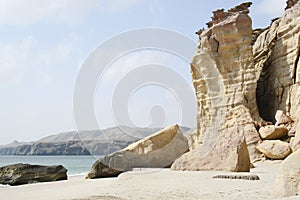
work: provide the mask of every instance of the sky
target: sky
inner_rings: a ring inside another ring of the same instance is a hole
[[[196,127],[196,104],[191,81],[188,56],[184,58],[162,50],[145,48],[138,51],[130,52],[114,59],[98,79],[95,89],[91,95],[94,97],[92,106],[98,125],[90,127],[86,126],[80,127],[74,116],[74,94],[79,75],[89,59],[99,46],[107,41],[113,41],[116,37],[129,31],[147,28],[152,28],[171,31],[175,34],[183,35],[193,42],[197,41],[196,31],[203,27],[210,19],[212,11],[221,8],[228,9],[244,1],[237,0],[233,1],[216,0],[212,1],[195,0],[65,0],[0,0],[0,122],[0,144],[7,144],[14,140],[23,141],[33,141],[48,135],[70,130],[104,128],[120,125],[151,126],[165,126],[175,123],[191,127]],[[254,0],[250,12],[253,22],[253,28],[269,26],[271,19],[282,15],[285,5],[285,0]],[[108,55],[120,50],[117,44],[103,50]],[[138,38],[132,38],[123,42],[129,46],[144,36],[143,35]],[[117,118],[125,113],[129,116],[131,122]],[[87,122],[91,120],[89,116],[82,115],[80,120]],[[139,82],[135,77],[149,79],[147,82]],[[164,73],[170,74],[169,78],[163,78]],[[84,109],[85,101],[80,108],[76,105],[79,110]],[[157,79],[153,82],[149,80],[153,77]],[[84,98],[86,94],[82,93],[80,96]],[[123,91],[129,89],[129,94]],[[144,68],[149,65],[153,67]],[[152,37],[146,34],[145,37]]]

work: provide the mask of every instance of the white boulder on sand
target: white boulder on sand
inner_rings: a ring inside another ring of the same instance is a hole
[[[188,141],[183,135],[178,125],[173,125],[134,143],[123,149],[112,154],[106,156],[102,159],[97,161],[93,166],[90,172],[88,173],[87,178],[94,178],[109,177],[116,176],[125,171],[129,171],[133,168],[141,167],[146,168],[162,168],[171,166],[172,163],[183,154],[188,151]]]

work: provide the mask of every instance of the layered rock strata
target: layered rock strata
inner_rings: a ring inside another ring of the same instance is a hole
[[[260,114],[263,119],[275,122],[274,116],[275,116],[277,110],[282,110],[290,114],[294,121],[298,116],[294,115],[297,108],[296,102],[292,100],[291,96],[295,95],[296,88],[299,83],[300,67],[299,57],[300,55],[300,3],[296,0],[293,1],[288,1],[288,5],[283,16],[273,21],[269,28],[262,32],[257,38],[253,46],[254,62],[258,81],[257,92],[257,100]]]
[[[204,159],[205,155],[210,154],[222,147],[217,147],[219,139],[223,137],[237,127],[242,130],[249,150],[252,161],[260,156],[255,147],[257,143],[261,140],[254,125],[254,121],[261,121],[256,104],[256,79],[252,48],[253,39],[252,30],[252,21],[248,14],[251,3],[245,3],[225,12],[223,9],[214,11],[212,21],[207,23],[208,27],[206,30],[202,29],[197,32],[199,36],[198,48],[191,64],[193,82],[196,92],[198,106],[197,125],[197,131],[193,139],[195,148],[174,163],[173,168],[179,170],[183,169],[202,170],[203,166],[196,168],[187,166],[195,163],[194,167],[198,161]],[[232,148],[236,148],[237,143],[232,143]],[[220,158],[216,155],[215,161]],[[194,157],[199,157],[193,161]],[[218,170],[223,170],[221,166]],[[190,160],[187,164],[186,160]]]
[[[250,110],[250,114],[252,118],[251,123],[254,120],[260,120],[256,104],[256,82],[255,69],[253,63],[252,44],[252,23],[251,19],[248,15],[250,3],[245,3],[227,11],[221,10],[214,11],[214,15],[212,21],[208,22],[208,29],[199,31],[199,37],[198,48],[191,64],[193,82],[196,92],[198,103],[198,109],[197,124],[198,130],[195,141],[202,143],[211,147],[213,146],[220,133],[220,129],[223,127],[230,110],[239,105],[243,105]],[[259,138],[257,134],[257,143]]]

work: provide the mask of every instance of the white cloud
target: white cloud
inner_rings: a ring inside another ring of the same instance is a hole
[[[74,25],[78,24],[94,9],[98,9],[98,11],[117,11],[126,10],[135,5],[141,2],[141,0],[42,0],[0,0],[0,25],[5,25],[26,26],[34,24],[39,22],[44,21],[52,23],[61,23],[70,25]]]
[[[0,83],[1,87],[14,86],[18,85],[28,80],[33,81],[39,84],[49,84],[53,79],[52,74],[55,73],[55,70],[64,67],[65,61],[74,60],[75,55],[77,56],[79,49],[73,41],[63,41],[51,46],[51,45],[46,47],[37,39],[29,35],[20,42],[16,41],[13,43],[0,43]]]

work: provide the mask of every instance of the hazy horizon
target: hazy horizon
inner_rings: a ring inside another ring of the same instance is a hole
[[[0,23],[1,29],[0,36],[0,73],[1,111],[0,144],[7,144],[15,140],[27,142],[33,141],[49,135],[61,132],[76,130],[78,125],[74,122],[73,99],[73,94],[79,72],[90,54],[101,44],[113,37],[128,31],[150,27],[161,29],[171,30],[185,36],[196,43],[198,38],[195,32],[206,25],[212,15],[212,11],[221,8],[228,9],[246,1],[214,1],[210,2],[192,0],[188,1],[128,0],[100,0],[76,1],[66,0],[38,1],[0,0]],[[120,122],[115,115],[112,100],[119,83],[131,72],[142,66],[157,64],[169,67],[175,75],[180,75],[180,81],[174,81],[171,76],[165,80],[172,85],[171,89],[158,84],[146,84],[133,88],[129,99],[118,99],[118,101],[127,101],[127,114],[136,126],[153,126],[161,123],[165,126],[176,123],[189,127],[196,127],[196,101],[190,105],[190,114],[186,119],[182,119],[184,104],[189,106],[192,96],[187,99],[179,98],[177,91],[185,92],[193,88],[190,72],[189,61],[167,52],[149,49],[143,49],[115,59],[96,86],[93,106],[97,120],[101,129],[118,126]],[[282,16],[285,6],[285,0],[254,0],[250,10],[250,15],[253,21],[253,28],[266,27],[270,24],[271,19]],[[152,72],[147,75],[154,78],[159,75],[154,67]],[[106,49],[112,52],[116,49]],[[270,10],[270,1],[273,5]]]

